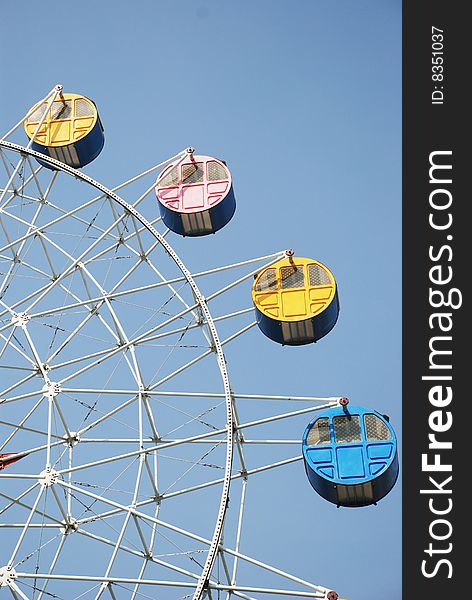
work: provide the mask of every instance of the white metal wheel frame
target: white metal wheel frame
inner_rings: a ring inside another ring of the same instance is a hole
[[[191,275],[156,225],[160,218],[145,218],[140,209],[153,190],[151,184],[130,203],[83,173],[19,145],[3,140],[0,149],[6,181],[0,193],[0,453],[9,454],[0,471],[0,590],[16,598],[139,598],[266,597],[270,595],[285,597],[337,598],[331,589],[304,580],[240,552],[248,480],[262,472],[272,472],[301,459],[300,455],[253,466],[247,459],[247,447],[299,446],[300,440],[246,438],[246,432],[259,431],[278,420],[301,416],[337,403],[340,398],[301,398],[234,393],[230,386],[222,347],[255,325],[253,320],[220,342],[214,321],[227,323],[252,314],[252,307],[212,318],[207,304],[251,278],[259,268],[283,256],[282,252]],[[276,401],[291,409],[244,423],[238,417],[237,402]],[[297,589],[240,584],[242,564],[252,565],[279,579],[294,583]],[[204,298],[194,279],[243,268],[246,272]],[[126,190],[170,161],[187,156],[187,149],[118,187]],[[194,391],[202,378],[191,374],[201,367],[212,391]],[[214,391],[209,358],[215,356],[220,391]],[[236,497],[232,493],[234,515],[227,516],[231,482],[241,484]],[[195,500],[199,507],[197,528],[191,511]],[[48,170],[35,162],[37,156],[57,170]],[[88,184],[75,197],[78,181]],[[81,569],[70,570],[79,554]],[[89,190],[98,190],[98,195],[88,198]],[[185,465],[175,474],[175,464]],[[300,401],[308,406],[294,408]]]

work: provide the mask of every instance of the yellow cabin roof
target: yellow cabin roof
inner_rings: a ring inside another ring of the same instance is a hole
[[[58,95],[54,101],[40,129],[35,138],[35,142],[44,146],[53,147],[68,145],[78,141],[87,135],[94,127],[98,118],[98,114],[95,104],[89,99],[82,95],[69,93],[64,93],[62,97]],[[47,102],[41,102],[33,106],[29,115],[24,122],[24,127],[27,135],[31,139],[46,110]]]
[[[316,260],[298,257],[289,257],[278,261],[257,274],[252,289],[252,295],[254,303],[258,310],[269,317],[280,321],[293,322],[304,320],[314,317],[324,311],[334,298],[336,293],[336,282],[332,273],[326,266]]]

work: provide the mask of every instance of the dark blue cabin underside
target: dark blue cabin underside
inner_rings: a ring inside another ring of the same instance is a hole
[[[187,213],[181,213],[168,208],[158,201],[159,209],[165,225],[172,231],[182,236],[197,237],[214,233],[224,227],[230,221],[234,214],[236,209],[236,203],[232,184],[230,189],[224,199],[214,206],[201,212]],[[184,225],[183,219],[187,219],[187,223],[190,221],[196,225],[190,229]],[[203,224],[203,216],[205,213],[205,221],[209,226]]]
[[[367,506],[375,503],[380,500],[388,494],[394,486],[398,476],[399,470],[398,456],[396,452],[394,458],[388,468],[379,476],[363,483],[355,484],[344,484],[337,482],[329,481],[316,473],[305,460],[305,468],[308,479],[311,485],[316,492],[325,499],[338,506],[351,507]]]
[[[96,124],[88,134],[76,142],[63,146],[59,146],[49,147],[33,142],[32,149],[36,151],[56,159],[74,168],[80,168],[86,165],[92,161],[99,155],[103,148],[105,139],[102,124],[98,118]],[[37,162],[48,169],[55,170],[51,165],[40,159],[36,158]]]
[[[301,345],[316,342],[325,336],[332,330],[336,323],[338,318],[340,308],[337,290],[335,296],[331,302],[324,311],[314,317],[295,323],[291,323],[285,329],[289,329],[292,333],[289,338],[283,331],[283,321],[271,318],[264,314],[257,308],[255,308],[256,318],[257,323],[261,331],[270,339],[283,345]],[[310,333],[307,335],[302,332],[310,328]],[[302,326],[309,323],[309,328]]]

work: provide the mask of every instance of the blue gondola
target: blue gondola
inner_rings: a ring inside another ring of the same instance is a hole
[[[309,424],[304,433],[302,443],[303,456],[307,475],[311,485],[322,497],[338,506],[352,507],[367,506],[375,503],[388,494],[395,484],[399,472],[396,435],[387,418],[374,410],[358,406],[348,406],[346,401],[342,405],[319,412],[314,420]]]

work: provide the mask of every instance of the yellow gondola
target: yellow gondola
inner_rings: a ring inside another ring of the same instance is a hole
[[[83,167],[97,157],[104,145],[104,131],[94,102],[82,95],[70,93],[60,93],[48,109],[48,101],[43,101],[33,106],[24,122],[25,131],[28,137],[32,139],[46,112],[45,117],[35,136],[32,149],[51,157],[75,168]],[[38,159],[40,163],[47,167],[52,168],[49,164]]]
[[[262,332],[271,339],[281,344],[298,345],[315,342],[326,335],[335,325],[339,312],[337,285],[332,273],[325,265],[315,260],[287,255],[287,257],[264,269],[256,275],[252,290],[252,296],[255,307],[257,322]]]

